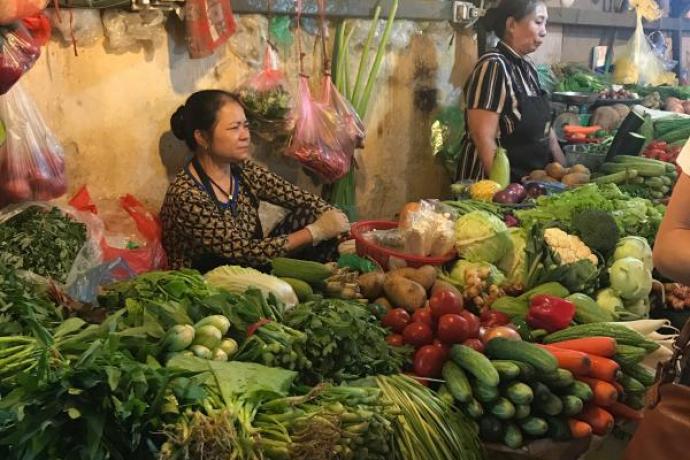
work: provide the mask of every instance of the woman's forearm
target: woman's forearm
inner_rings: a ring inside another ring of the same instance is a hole
[[[288,235],[288,241],[286,249],[291,252],[295,250],[299,249],[312,243],[313,239],[312,234],[305,228],[301,229]]]
[[[491,169],[497,148],[497,144],[495,138],[492,136],[482,135],[473,136],[473,141],[475,144],[478,155],[484,170],[487,175]]]
[[[554,130],[552,129],[550,130],[549,141],[550,148],[552,155],[553,161],[557,162],[564,166],[566,165],[566,161],[565,156],[562,150],[557,137]]]
[[[662,232],[660,232],[655,242],[653,255],[655,268],[667,278],[686,285],[690,285],[690,229],[672,229]]]

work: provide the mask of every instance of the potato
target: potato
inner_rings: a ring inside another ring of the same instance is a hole
[[[608,131],[612,130],[617,129],[620,124],[622,120],[618,111],[611,107],[607,106],[603,106],[596,109],[593,114],[591,122],[592,125],[598,125],[603,129]]]
[[[437,280],[434,284],[430,292],[430,297],[434,295],[440,291],[449,291],[455,294],[459,298],[463,298],[463,296],[459,289],[458,289],[452,284],[448,282],[441,280]]]
[[[591,174],[591,171],[585,166],[581,164],[576,164],[569,168],[569,174],[576,173],[581,173],[589,175]]]
[[[417,269],[406,267],[407,268],[402,268],[389,272],[388,276],[401,276],[412,281],[414,281],[421,285],[427,291],[431,288],[436,280],[437,273],[436,268],[430,265],[426,265]]]
[[[619,104],[615,104],[611,107],[613,108],[618,112],[621,122],[627,117],[630,111],[630,109],[627,105],[618,103]]]
[[[563,178],[566,174],[566,170],[561,164],[556,162],[553,162],[548,164],[545,168],[545,172],[547,173],[549,177],[559,180]]]
[[[529,174],[528,178],[531,180],[540,180],[547,176],[549,176],[548,175],[545,170],[537,169],[539,170],[534,170]]]
[[[393,307],[389,300],[384,297],[380,297],[372,301],[373,304],[378,304],[384,307],[388,310],[394,309],[393,308]]]
[[[376,271],[363,274],[358,277],[358,282],[362,296],[370,301],[381,296],[383,292],[383,285],[385,278],[385,273]]]
[[[562,183],[567,186],[573,186],[580,185],[588,183],[590,179],[590,175],[582,173],[575,172],[567,175],[562,178]]]
[[[386,296],[393,306],[403,308],[411,312],[423,306],[427,299],[426,291],[422,285],[414,281],[412,281],[400,275],[396,275],[388,274],[384,283],[384,291]]]

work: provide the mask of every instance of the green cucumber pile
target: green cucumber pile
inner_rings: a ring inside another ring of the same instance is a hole
[[[617,184],[621,186],[621,190],[632,195],[652,199],[660,199],[669,195],[678,175],[674,164],[639,156],[619,155],[610,162],[604,163],[599,170],[606,174],[595,178],[592,181],[598,184]]]

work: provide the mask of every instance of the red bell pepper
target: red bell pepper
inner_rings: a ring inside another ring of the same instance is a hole
[[[540,329],[544,329],[549,332],[553,332],[567,328],[573,319],[575,314],[575,305],[569,301],[558,297],[547,295],[536,295],[530,301],[530,306],[526,320],[530,327]]]

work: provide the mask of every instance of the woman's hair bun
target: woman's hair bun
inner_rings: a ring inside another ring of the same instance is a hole
[[[171,117],[170,122],[171,130],[175,137],[181,140],[185,140],[186,136],[185,117],[185,106],[181,105],[175,112]]]
[[[480,20],[481,24],[486,31],[492,32],[496,32],[498,18],[499,20],[500,13],[499,9],[495,7],[488,9],[484,15]]]

